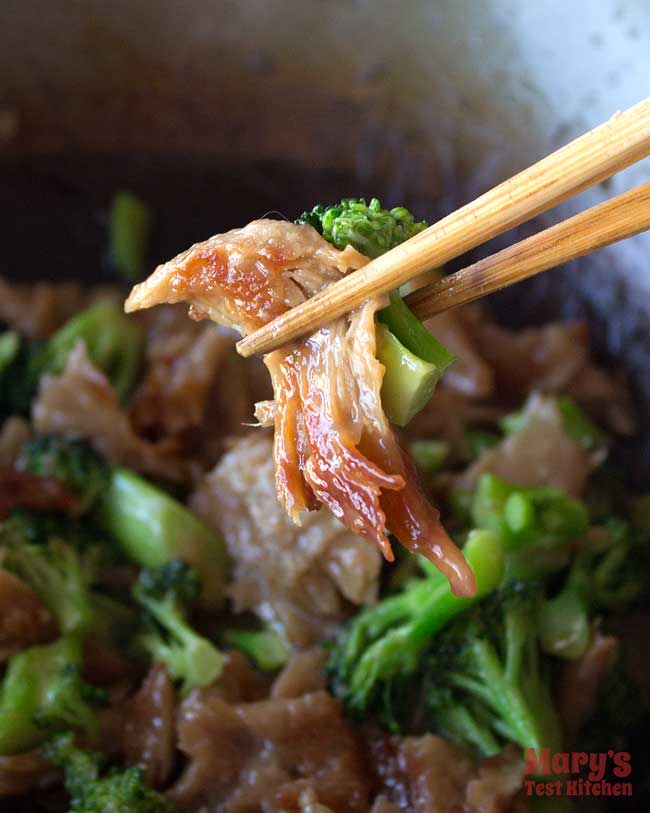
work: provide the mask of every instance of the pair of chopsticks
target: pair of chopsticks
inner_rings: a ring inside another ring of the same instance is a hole
[[[423,272],[439,266],[593,186],[650,154],[650,101],[649,97],[565,146],[376,259],[263,326],[236,345],[241,356],[267,353],[313,331],[372,297],[392,291]],[[436,282],[413,292],[405,300],[419,318],[424,318],[474,300],[523,279],[639,233],[650,228],[650,184],[646,183],[539,233]]]

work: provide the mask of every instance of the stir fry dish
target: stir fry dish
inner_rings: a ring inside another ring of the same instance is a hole
[[[0,712],[0,797],[9,809],[79,813],[269,813],[353,813],[525,811],[530,801],[524,790],[526,754],[568,751],[634,750],[635,737],[647,727],[650,687],[645,641],[650,608],[650,496],[631,491],[617,453],[623,439],[634,437],[638,420],[624,379],[593,361],[587,323],[556,323],[514,331],[497,324],[482,303],[419,322],[395,290],[260,360],[239,358],[234,342],[425,228],[406,209],[350,198],[332,206],[318,205],[292,222],[264,219],[210,238],[160,266],[125,298],[122,289],[45,284],[22,286],[0,279]],[[114,265],[130,284],[144,277],[152,212],[133,195],[122,193],[112,207],[111,248]]]

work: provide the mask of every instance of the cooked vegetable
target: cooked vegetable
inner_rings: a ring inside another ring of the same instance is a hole
[[[13,332],[6,332],[1,335],[0,388],[0,416],[21,415],[27,416],[30,412],[32,400],[38,389],[39,380],[42,371],[39,359],[39,355],[43,343],[29,343]]]
[[[539,619],[541,640],[545,651],[557,656],[573,659],[585,653],[591,640],[591,622],[597,611],[610,610],[619,610],[631,604],[641,594],[646,571],[643,563],[637,559],[631,541],[631,530],[624,520],[611,519],[601,530],[600,535],[583,546],[576,554],[562,588],[542,605]]]
[[[46,750],[46,755],[54,764],[63,768],[65,772],[65,785],[70,797],[69,813],[134,813],[174,813],[174,808],[164,797],[146,785],[142,771],[138,768],[130,768],[122,771],[114,769],[108,771],[101,775],[105,760],[101,754],[82,750],[75,746],[73,736],[70,732],[61,734],[52,740]]]
[[[381,323],[377,328],[377,358],[386,367],[381,390],[382,405],[389,421],[399,426],[406,426],[410,421],[429,401],[445,368],[424,360],[411,352]]]
[[[7,331],[0,334],[0,378],[3,373],[11,364],[19,353],[20,347],[20,338],[18,334],[13,331]]]
[[[182,560],[196,569],[201,580],[202,589],[200,602],[212,608],[221,604],[228,572],[227,553],[223,541],[177,500],[129,470],[117,468],[112,471],[107,491],[101,505],[101,521],[104,528],[119,544],[127,556],[135,563],[144,567],[155,568],[176,560]]]
[[[226,632],[223,640],[228,644],[240,650],[260,668],[265,671],[273,671],[279,669],[287,663],[291,653],[291,649],[278,633],[271,629],[255,630],[243,630],[233,629]]]
[[[589,519],[586,507],[581,501],[569,498],[559,490],[545,487],[518,487],[511,485],[488,473],[484,473],[479,480],[478,486],[469,500],[469,521],[476,527],[488,529],[497,533],[508,551],[506,565],[507,574],[514,578],[535,579],[566,566],[570,552],[569,544],[585,533],[589,525]]]
[[[430,333],[410,311],[396,291],[391,296],[391,304],[377,313],[377,321],[387,326],[388,330],[377,327],[377,356],[386,369],[382,386],[382,403],[388,419],[399,426],[404,426],[423,408],[430,398],[440,377],[455,359]],[[384,211],[378,199],[373,198],[367,206],[364,199],[346,199],[334,206],[317,205],[311,212],[305,212],[296,222],[311,225],[327,240],[341,250],[349,244],[371,259],[377,257],[426,228],[426,221],[417,222],[404,206]]]
[[[430,661],[428,702],[432,727],[444,736],[487,756],[500,751],[504,740],[518,743],[524,748],[561,750],[560,727],[551,698],[545,664],[539,653],[536,613],[539,594],[534,583],[508,582],[499,591],[460,616],[434,642]]]
[[[311,211],[303,213],[295,222],[313,226],[327,240],[341,250],[350,244],[367,257],[375,258],[425,229],[428,224],[424,221],[416,222],[410,212],[402,206],[388,210],[382,209],[380,201],[373,197],[367,205],[364,198],[357,199],[348,198],[335,205],[317,205]]]
[[[497,588],[503,575],[503,546],[494,532],[477,531],[470,534],[463,552],[475,575],[477,586],[477,593],[472,599],[455,597],[443,576],[436,570],[426,578],[412,581],[399,593],[384,599],[363,611],[350,622],[334,648],[329,666],[335,690],[344,700],[348,712],[358,716],[378,711],[389,726],[395,727],[392,711],[386,707],[391,681],[403,679],[416,672],[423,653],[435,633],[442,629],[451,619]]]
[[[81,679],[82,650],[79,636],[65,636],[52,644],[30,648],[12,657],[0,686],[0,755],[4,756],[19,753],[35,747],[51,736],[53,732],[72,728],[90,736],[95,732],[97,723],[94,709],[105,702],[105,693]]]
[[[377,320],[386,325],[392,334],[412,353],[437,367],[441,375],[453,362],[456,358],[439,342],[435,338],[413,314],[398,294],[394,291],[390,296],[390,305],[377,312]]]
[[[118,273],[129,282],[136,282],[144,276],[149,249],[149,245],[155,216],[151,207],[131,192],[121,191],[116,194],[113,200],[110,215],[109,235],[110,245],[109,252],[111,261]]]
[[[218,678],[223,668],[224,658],[213,644],[193,630],[188,621],[187,611],[198,599],[200,592],[200,582],[196,571],[179,561],[171,561],[159,568],[141,570],[133,595],[146,611],[146,629],[139,641],[155,662],[163,662],[172,676],[182,682],[182,690],[185,694],[195,687],[208,685]]]
[[[2,546],[3,566],[25,581],[49,609],[62,633],[88,633],[95,621],[89,586],[95,572],[97,551],[91,547],[82,554],[58,538],[52,537],[42,544],[26,543],[16,527],[10,523],[0,529],[0,542]]]
[[[410,443],[408,448],[411,455],[418,468],[424,475],[429,476],[435,474],[443,465],[449,453],[449,445],[443,441],[423,439],[419,439]]]
[[[35,435],[24,445],[17,466],[41,477],[57,480],[66,486],[80,499],[82,511],[87,511],[92,507],[107,488],[110,473],[109,468],[101,456],[86,441],[70,439],[52,435]]]
[[[71,319],[52,336],[37,353],[36,362],[42,373],[59,374],[64,370],[68,356],[77,341],[83,340],[91,360],[109,379],[118,397],[123,400],[130,392],[140,371],[143,354],[143,337],[139,326],[125,315],[114,303],[107,300],[98,302]]]
[[[3,525],[5,529],[20,536],[25,542],[37,545],[45,545],[51,537],[65,540],[74,547],[80,549],[93,540],[92,534],[83,521],[70,517],[63,513],[51,511],[38,512],[21,508],[15,508],[11,513],[9,517]]]
[[[13,358],[6,366],[0,380],[1,388],[0,408],[7,414],[29,415],[32,400],[37,393],[40,379],[45,374],[57,375],[63,372],[70,352],[78,340],[83,340],[91,360],[109,379],[119,398],[123,400],[133,388],[140,370],[143,357],[143,335],[138,325],[130,319],[112,302],[107,300],[98,302],[69,320],[44,343],[30,343],[23,341],[17,351],[13,350]]]

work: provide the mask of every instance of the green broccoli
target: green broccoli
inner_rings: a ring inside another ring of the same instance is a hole
[[[2,333],[0,340],[2,346],[0,366],[0,416],[18,415],[29,416],[32,401],[37,392],[42,370],[38,361],[38,355],[43,345],[37,342],[30,343],[13,332]]]
[[[329,668],[335,692],[344,699],[347,712],[357,716],[376,711],[387,726],[395,730],[399,726],[392,709],[393,685],[398,686],[416,672],[423,653],[434,635],[460,613],[498,587],[503,573],[503,546],[496,535],[488,531],[477,531],[470,534],[463,551],[476,577],[477,593],[472,599],[459,598],[453,594],[446,580],[437,570],[426,578],[412,581],[401,591],[364,610],[351,621],[336,643],[329,662]]]
[[[73,735],[68,732],[59,735],[48,744],[45,753],[49,760],[65,770],[65,784],[70,798],[69,809],[70,813],[174,813],[175,808],[160,794],[146,785],[142,771],[135,767],[124,770],[110,770],[101,775],[104,764],[104,757],[98,753],[80,750],[75,745]]]
[[[498,752],[504,741],[517,742],[524,748],[560,750],[560,727],[552,702],[544,663],[540,655],[537,637],[536,617],[539,598],[538,588],[534,583],[508,582],[501,589],[460,616],[436,638],[431,649],[427,673],[430,688],[427,695],[431,727],[436,731],[460,745],[472,748],[486,756]]]
[[[429,478],[440,470],[449,455],[449,444],[443,441],[428,439],[418,439],[410,443],[408,447],[409,452],[419,471],[427,478]]]
[[[27,543],[9,521],[0,530],[0,543],[3,555],[3,567],[12,572],[27,583],[50,610],[61,632],[86,634],[91,630],[95,621],[90,592],[90,585],[95,575],[98,563],[98,550],[91,546],[83,553],[79,553],[70,545],[55,537],[42,544]]]
[[[404,207],[398,207],[388,210],[383,209],[379,200],[373,197],[367,205],[365,199],[348,198],[335,205],[317,205],[309,212],[304,212],[295,222],[312,226],[329,242],[341,249],[350,244],[367,257],[375,258],[425,229],[428,224],[424,221],[416,222],[410,212]]]
[[[39,357],[42,373],[59,374],[64,370],[70,352],[78,340],[82,339],[92,361],[109,379],[118,397],[122,400],[129,394],[138,376],[143,358],[144,342],[142,331],[134,320],[125,315],[117,305],[108,300],[98,302],[75,316],[60,328],[45,344],[39,352]]]
[[[63,372],[71,351],[78,340],[83,340],[91,360],[107,376],[120,399],[124,400],[135,384],[142,364],[144,348],[144,338],[138,323],[126,316],[118,306],[108,300],[100,301],[76,315],[55,332],[47,341],[30,343],[23,341],[11,362],[6,365],[0,382],[2,395],[0,406],[6,414],[29,415],[32,401],[37,392],[41,377],[46,374],[57,375]]]
[[[96,538],[96,531],[89,523],[79,518],[74,518],[60,512],[48,511],[43,512],[20,508],[15,508],[3,525],[4,529],[12,534],[17,534],[27,543],[39,545],[44,545],[52,538],[64,540],[73,547],[80,550],[87,546],[89,540]]]
[[[390,421],[403,427],[423,408],[430,399],[441,376],[455,360],[454,356],[435,338],[413,314],[397,294],[392,293],[391,304],[377,313],[377,358],[385,367],[381,393],[383,406]]]
[[[26,649],[10,659],[0,687],[0,755],[4,756],[18,753],[34,748],[51,736],[53,731],[73,728],[91,736],[96,730],[97,723],[94,708],[105,703],[106,697],[103,691],[84,682],[81,677],[82,649],[80,637],[73,635],[64,637],[51,644]]]
[[[226,631],[223,637],[224,642],[234,647],[242,652],[248,657],[261,669],[265,671],[274,671],[283,667],[289,659],[292,649],[276,631],[270,629],[252,630],[234,629]]]
[[[440,377],[455,359],[431,334],[414,315],[400,297],[398,292],[393,292],[390,305],[377,313],[377,357],[385,368],[382,390],[382,400],[388,419],[400,426],[406,425],[429,400]],[[404,206],[385,211],[375,197],[368,205],[364,199],[346,199],[333,206],[319,205],[301,215],[296,222],[314,227],[327,240],[341,250],[349,244],[368,257],[375,258],[420,232],[427,226],[425,221],[417,222]]]
[[[183,694],[196,687],[208,685],[218,678],[223,668],[224,658],[212,643],[194,631],[188,622],[186,609],[197,601],[200,591],[200,582],[196,571],[182,561],[172,561],[156,569],[142,569],[133,592],[135,598],[146,611],[145,623],[147,628],[140,638],[140,643],[153,660],[164,663],[172,677],[181,681]]]
[[[17,463],[18,467],[41,477],[55,479],[69,488],[80,500],[82,512],[88,511],[107,489],[110,470],[103,458],[87,442],[54,435],[35,435],[23,446]]]
[[[632,530],[627,522],[619,518],[612,518],[599,529],[600,533],[577,551],[563,585],[558,592],[542,604],[539,617],[540,635],[544,650],[556,656],[573,659],[585,653],[591,640],[592,619],[600,611],[615,611],[624,609],[632,604],[643,592],[647,569],[647,561],[642,563],[638,548],[634,547]]]
[[[201,603],[212,608],[222,604],[228,573],[228,559],[224,541],[200,521],[196,515],[166,493],[129,470],[117,468],[112,471],[107,491],[100,506],[100,521],[103,528],[120,546],[126,556],[139,566],[155,568],[174,560],[185,561],[198,571],[202,583]]]
[[[0,334],[0,380],[4,372],[11,364],[19,353],[21,342],[19,335],[13,331],[7,331]]]
[[[564,568],[569,561],[571,544],[585,533],[589,526],[589,516],[585,505],[581,501],[569,498],[559,490],[547,487],[522,487],[511,485],[489,473],[483,473],[469,501],[469,516],[465,518],[472,526],[491,530],[497,533],[507,550],[506,571],[509,577],[519,579],[537,578]]]

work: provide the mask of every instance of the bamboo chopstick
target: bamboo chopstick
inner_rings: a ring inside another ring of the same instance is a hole
[[[352,309],[368,298],[390,291],[423,271],[436,267],[573,196],[650,154],[650,97],[599,126],[484,194],[414,237],[383,255],[267,324],[238,343],[237,350],[243,356],[265,353],[317,328]]]
[[[524,279],[650,229],[650,183],[645,183],[604,203],[600,204],[473,264],[453,274],[415,291],[404,299],[418,318],[424,319],[454,307],[468,303]]]

